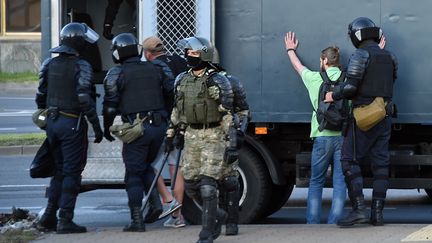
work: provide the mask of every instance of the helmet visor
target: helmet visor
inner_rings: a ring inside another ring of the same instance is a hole
[[[99,35],[92,29],[89,27],[84,23],[81,23],[85,26],[85,30],[84,39],[88,42],[93,44],[94,43],[99,39]]]
[[[182,50],[188,49],[195,50],[201,50],[206,51],[207,47],[207,46],[198,39],[194,37],[189,37],[191,38],[186,38],[179,41],[178,40],[177,47]]]

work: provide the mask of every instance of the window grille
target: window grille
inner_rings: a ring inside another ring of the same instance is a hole
[[[183,56],[183,50],[177,49],[176,44],[178,40],[196,35],[197,25],[197,7],[196,0],[159,0],[154,2],[153,8],[157,11],[151,11],[157,15],[152,19],[155,19],[157,23],[152,25],[156,28],[153,32],[162,40],[168,53],[172,54],[175,53]]]

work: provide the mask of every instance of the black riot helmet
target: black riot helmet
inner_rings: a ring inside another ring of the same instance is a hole
[[[357,48],[359,47],[360,43],[366,40],[372,40],[378,43],[379,43],[380,40],[382,36],[382,30],[378,27],[377,27],[373,21],[368,18],[364,17],[359,17],[354,20],[349,24],[348,29],[348,34],[354,46]]]
[[[133,34],[129,33],[124,33],[117,35],[112,41],[112,47],[111,45],[112,55],[113,61],[116,63],[120,63],[127,59],[127,58],[134,57],[141,57],[142,53],[142,48]]]
[[[198,51],[200,54],[200,59],[203,61],[208,62],[212,62],[213,60],[214,51],[214,47],[211,43],[211,42],[206,39],[202,37],[191,37],[180,40],[177,44],[177,47],[182,50],[187,54],[187,50],[191,50]]]
[[[65,45],[74,49],[79,52],[86,48],[87,43],[95,43],[99,39],[99,35],[95,31],[89,27],[84,23],[79,23],[73,22],[68,24],[63,27],[60,33],[60,46]]]

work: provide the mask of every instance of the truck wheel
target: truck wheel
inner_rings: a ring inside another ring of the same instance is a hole
[[[239,170],[240,194],[240,207],[239,222],[242,224],[246,224],[264,216],[264,212],[270,203],[271,189],[271,181],[266,168],[261,160],[254,152],[247,148],[243,148],[240,152],[239,157]],[[187,220],[192,224],[201,224],[201,212],[199,208],[198,203],[191,199],[185,194],[182,210],[182,213]]]
[[[282,185],[284,186],[277,185],[273,185],[271,198],[270,201],[270,205],[266,208],[264,212],[263,217],[266,217],[271,215],[276,212],[285,205],[291,194],[293,189],[294,185],[290,184],[291,185]]]

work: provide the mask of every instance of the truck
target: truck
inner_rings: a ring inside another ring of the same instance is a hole
[[[245,144],[240,152],[238,169],[241,188],[240,211],[240,223],[249,223],[268,216],[279,210],[288,200],[294,187],[308,187],[312,141],[309,137],[312,109],[306,89],[287,58],[283,38],[287,31],[295,31],[300,41],[298,53],[304,64],[312,70],[319,70],[319,52],[327,46],[339,46],[343,63],[346,64],[350,55],[355,50],[347,36],[348,24],[357,17],[368,17],[381,27],[387,41],[386,49],[391,51],[398,57],[399,63],[398,77],[395,84],[394,101],[398,108],[398,117],[393,119],[392,134],[390,143],[391,161],[389,189],[423,189],[432,197],[432,93],[430,59],[432,52],[430,41],[432,30],[429,25],[432,20],[432,2],[424,0],[413,3],[403,0],[378,0],[356,1],[352,0],[302,1],[284,0],[137,0],[135,10],[123,2],[114,24],[113,33],[134,32],[140,42],[147,36],[156,35],[163,40],[168,53],[184,54],[175,47],[178,40],[190,36],[201,36],[213,41],[219,52],[221,65],[230,73],[240,78],[245,88],[252,115],[247,131]],[[50,57],[49,48],[58,45],[60,28],[71,21],[85,21],[102,36],[106,0],[42,0],[42,58]],[[121,156],[121,144],[117,142],[110,143],[106,141],[98,145],[90,144],[87,168],[83,171],[82,191],[107,188],[122,188],[124,171]],[[95,70],[95,82],[99,92],[104,96],[101,83],[106,72],[113,65],[110,48],[111,42],[102,37],[89,57]],[[186,196],[182,211],[189,222],[200,223],[200,215],[197,203]],[[366,160],[361,162],[365,188],[371,188],[373,178],[369,164]],[[326,177],[326,187],[331,187],[331,169]],[[98,98],[98,110],[102,98]]]

